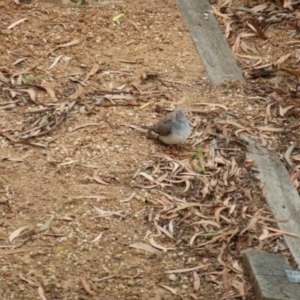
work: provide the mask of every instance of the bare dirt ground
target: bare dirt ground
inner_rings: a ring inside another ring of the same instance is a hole
[[[245,132],[285,160],[297,189],[299,175],[298,120],[297,83],[298,71],[293,68],[298,61],[298,12],[283,8],[282,3],[266,2],[267,7],[249,12],[258,3],[244,0],[244,9],[236,10],[243,4],[226,1],[214,4],[215,12],[247,80],[247,84],[228,83],[215,89],[211,86],[174,1],[136,1],[87,2],[77,8],[74,2],[47,0],[17,6],[14,1],[0,0],[0,213],[0,299],[255,299],[250,284],[242,269],[241,256],[242,250],[251,247],[290,256],[264,201],[263,188],[256,180],[251,169],[252,162],[245,159],[246,147],[238,137]],[[132,128],[131,123],[150,125],[177,106],[183,106],[193,128],[192,136],[182,149],[171,150],[153,137]],[[255,18],[261,17],[257,13],[272,17],[263,37]],[[288,24],[292,33],[286,31]]]

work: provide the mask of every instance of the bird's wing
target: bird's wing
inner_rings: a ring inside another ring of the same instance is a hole
[[[163,118],[163,119],[156,124],[149,128],[150,131],[152,131],[161,136],[166,136],[170,134],[172,130],[172,122],[173,112],[168,114]]]

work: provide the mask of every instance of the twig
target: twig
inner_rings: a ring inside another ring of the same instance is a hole
[[[173,81],[164,79],[160,79],[161,81],[166,82],[178,84],[187,86],[191,87],[191,84],[183,83],[185,82]]]

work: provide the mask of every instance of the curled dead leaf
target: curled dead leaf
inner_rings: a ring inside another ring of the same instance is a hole
[[[274,65],[278,66],[283,63],[287,60],[288,60],[288,59],[292,54],[293,53],[290,53],[286,54],[279,58],[274,64]]]
[[[38,288],[38,293],[42,300],[47,300],[46,296],[45,296],[43,288],[40,286]]]
[[[23,18],[13,23],[7,27],[7,29],[11,29],[18,25],[27,20],[27,18]]]
[[[196,272],[194,271],[193,271],[194,287],[194,289],[196,292],[199,291],[200,287],[200,278]]]
[[[175,269],[166,271],[163,273],[170,274],[185,273],[198,270],[201,269],[207,269],[208,267],[208,265],[206,265],[199,263],[198,266],[193,267],[189,268],[179,269]]]
[[[84,278],[80,276],[79,278],[86,293],[90,295],[93,295],[93,293],[89,286]]]
[[[96,238],[91,241],[91,243],[98,242],[96,241],[100,240],[103,234],[103,232],[101,232]]]
[[[40,284],[36,282],[31,279],[25,278],[25,276],[21,273],[23,272],[19,272],[19,276],[21,279],[22,280],[26,282],[31,286],[35,287],[39,287],[40,285]]]
[[[285,130],[281,128],[277,128],[266,126],[257,126],[256,128],[262,131],[273,132],[281,132]]]
[[[174,250],[177,248],[167,248],[156,243],[154,239],[153,238],[149,238],[148,240],[151,245],[152,246],[160,250],[166,251],[169,250]]]
[[[24,225],[26,226],[23,226],[12,232],[9,237],[9,241],[11,242],[16,238],[25,230],[30,228],[32,226],[28,225]]]
[[[190,226],[198,224],[200,225],[204,224],[202,225],[209,225],[219,228],[221,228],[220,224],[219,224],[216,222],[209,220],[200,220],[200,221],[189,224],[192,225]]]
[[[55,51],[55,50],[66,47],[69,47],[80,43],[80,40],[78,39],[76,39],[72,41],[64,44],[61,44],[57,46],[53,49],[48,52],[48,55]]]
[[[128,246],[130,247],[146,251],[150,252],[159,256],[161,255],[161,252],[155,248],[151,246],[144,243],[135,243]]]
[[[59,62],[63,55],[59,55],[61,56],[56,57],[52,64],[49,66],[48,70],[50,70],[55,67],[55,65]]]
[[[159,284],[159,286],[171,292],[172,294],[177,295],[177,293],[175,289],[170,287],[166,285]]]

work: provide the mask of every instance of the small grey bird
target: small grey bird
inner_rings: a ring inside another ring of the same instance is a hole
[[[146,127],[149,131],[153,131],[154,133],[158,134],[160,140],[164,143],[169,145],[182,144],[187,140],[191,133],[191,128],[188,120],[185,116],[182,108],[177,108],[172,112],[168,114],[156,124],[150,127]]]

